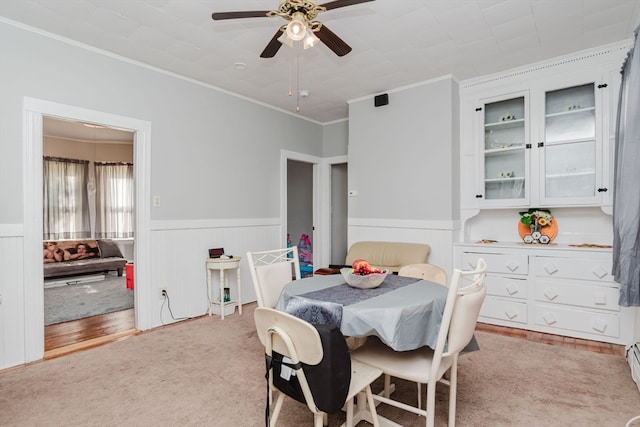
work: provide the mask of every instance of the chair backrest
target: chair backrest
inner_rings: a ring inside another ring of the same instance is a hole
[[[419,263],[402,266],[398,273],[399,276],[410,277],[435,282],[447,287],[447,273],[441,268],[435,265],[426,263]]]
[[[256,252],[247,252],[247,257],[259,307],[267,307],[274,308],[284,286],[294,280],[300,279],[300,268],[297,247],[293,246],[288,248]]]
[[[487,267],[484,259],[480,258],[477,263],[475,269],[467,271],[454,270],[448,293],[443,316],[434,355],[434,366],[436,370],[443,355],[456,354],[463,350],[466,345],[472,340],[480,310],[486,294],[486,287],[484,283]]]
[[[319,333],[314,326],[303,320],[283,312],[267,307],[257,307],[254,312],[254,318],[259,339],[265,348],[265,353],[269,356],[276,352],[291,359],[292,364],[302,363],[310,365],[317,365],[323,359],[323,349]],[[303,392],[307,405],[312,412],[317,412],[316,405],[304,372],[302,369],[295,372]]]

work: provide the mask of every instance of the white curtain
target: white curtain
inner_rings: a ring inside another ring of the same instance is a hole
[[[90,229],[87,187],[88,177],[88,162],[86,161],[45,157],[43,167],[43,190],[44,240],[74,239],[91,237]]]
[[[618,119],[616,131],[616,144],[614,174],[613,229],[614,233],[613,250],[613,270],[614,278],[620,285],[619,306],[640,306],[640,114],[640,51],[638,51],[638,33],[639,27],[635,32],[635,43],[622,68],[622,79],[618,107]]]
[[[129,163],[95,163],[96,187],[96,238],[134,238],[134,194],[133,165]]]

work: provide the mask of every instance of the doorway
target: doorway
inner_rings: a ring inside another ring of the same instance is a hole
[[[313,218],[313,164],[294,160],[288,158],[287,163],[287,225],[286,232],[293,245],[298,245],[302,275],[308,274],[309,270],[313,271],[313,245],[310,251],[300,250],[301,237],[305,235],[309,236],[312,243],[314,227]],[[307,266],[311,263],[311,267]]]
[[[43,152],[45,164],[52,166],[45,168],[45,175],[54,174],[46,181],[51,182],[49,200],[62,200],[56,194],[69,186],[58,187],[58,183],[78,180],[75,172],[84,172],[85,179],[80,187],[83,191],[71,196],[70,204],[84,207],[76,217],[86,218],[78,222],[87,225],[73,237],[69,231],[74,228],[75,222],[63,227],[59,223],[69,224],[70,219],[59,221],[70,210],[66,207],[48,209],[44,198],[45,211],[49,212],[44,227],[44,240],[53,240],[58,245],[72,245],[79,241],[94,242],[98,239],[108,239],[116,244],[122,255],[130,264],[134,262],[135,229],[132,222],[135,205],[133,198],[135,183],[133,178],[134,135],[131,131],[116,129],[91,123],[84,123],[45,116],[43,120]],[[135,316],[133,290],[127,287],[127,273],[134,275],[129,269],[125,269],[125,275],[119,277],[115,271],[51,278],[44,281],[45,354],[64,346],[77,346],[86,341],[99,339],[133,329]],[[71,236],[74,241],[64,241]],[[95,255],[101,256],[97,249]]]
[[[289,182],[296,186],[305,204],[305,209],[311,209],[310,213],[305,210],[303,224],[312,229],[311,241],[312,245],[314,270],[332,264],[334,259],[339,260],[338,264],[343,264],[346,257],[347,245],[347,156],[320,158],[299,153],[282,150],[281,155],[282,189],[281,187],[282,246],[286,243],[287,231],[289,227],[289,217],[294,214],[301,202],[293,196],[289,195]],[[299,168],[303,171],[298,178],[289,177],[289,173],[293,173],[293,168]],[[300,236],[291,234],[292,244],[297,244]],[[291,160],[293,165],[292,172],[288,171]],[[311,220],[307,219],[311,214]]]
[[[24,141],[23,171],[24,193],[24,260],[23,271],[24,295],[23,310],[25,314],[24,335],[25,362],[41,360],[44,355],[44,297],[42,259],[43,213],[42,195],[43,153],[43,117],[49,116],[67,120],[91,123],[134,132],[135,181],[136,185],[135,204],[136,209],[135,226],[136,235],[135,258],[136,262],[134,295],[135,303],[135,327],[139,330],[150,329],[153,325],[152,311],[154,306],[149,278],[151,274],[150,255],[151,249],[150,236],[150,145],[151,123],[129,117],[26,97],[23,100]]]

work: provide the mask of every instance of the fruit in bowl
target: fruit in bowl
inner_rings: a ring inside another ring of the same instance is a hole
[[[354,268],[342,268],[340,271],[347,284],[353,287],[363,289],[370,289],[378,287],[384,280],[388,272],[387,270],[381,270],[370,265],[366,260],[358,259],[353,262],[352,267]]]
[[[352,264],[352,269],[354,274],[365,275],[382,273],[382,270],[371,266],[366,260],[362,259],[356,259]]]

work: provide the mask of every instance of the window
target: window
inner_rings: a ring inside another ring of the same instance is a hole
[[[45,157],[43,167],[44,174],[43,187],[44,240],[74,239],[91,237],[87,186],[88,180],[88,161]]]
[[[95,163],[96,185],[96,238],[134,238],[134,200],[133,165],[129,163]]]

